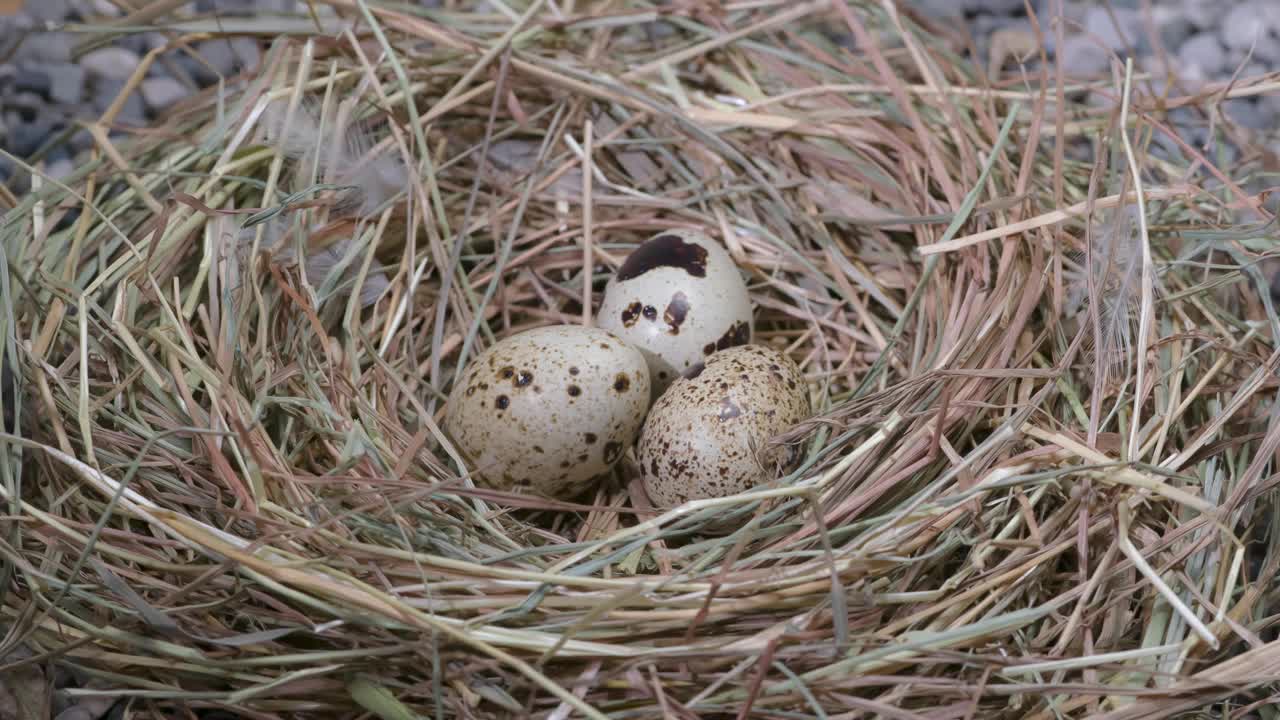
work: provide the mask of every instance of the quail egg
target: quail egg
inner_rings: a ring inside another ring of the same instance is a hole
[[[749,343],[752,338],[752,308],[744,278],[728,253],[703,233],[685,230],[674,230],[656,234],[630,254],[607,285],[596,323],[640,349],[648,362],[655,397],[663,392],[675,379],[715,351]]]
[[[496,488],[553,497],[571,497],[583,491],[591,480],[609,471],[636,439],[650,401],[649,372],[642,354],[605,330],[563,324],[524,331],[497,342],[472,361],[451,393],[446,409],[444,429],[480,481]]]
[[[653,405],[642,430],[637,449],[645,489],[656,506],[672,507],[690,500],[721,497],[742,492],[773,479],[793,467],[799,456],[798,448],[766,448],[767,441],[808,417],[811,409],[806,386],[797,365],[779,352],[760,345],[746,345],[720,351],[706,358],[704,365],[677,379]]]

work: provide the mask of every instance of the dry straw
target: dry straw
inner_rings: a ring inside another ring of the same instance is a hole
[[[7,436],[0,525],[0,658],[24,644],[39,662],[72,665],[96,681],[71,693],[127,698],[134,717],[182,717],[205,708],[237,709],[248,717],[829,718],[1156,718],[1200,710],[1216,717],[1268,701],[1280,671],[1275,635],[1280,417],[1276,404],[1280,328],[1262,271],[1276,254],[1275,225],[1244,175],[1275,163],[1265,152],[1228,156],[1219,140],[1250,144],[1216,109],[1228,98],[1276,91],[1266,77],[1157,97],[1152,80],[1118,63],[1104,82],[1072,85],[1044,62],[993,80],[960,58],[958,38],[892,3],[765,0],[696,3],[489,1],[482,10],[329,0],[296,17],[186,18],[179,2],[156,2],[113,25],[85,26],[87,48],[123,33],[160,28],[168,39],[136,72],[207,37],[250,35],[269,44],[259,65],[187,102],[155,129],[118,132],[115,106],[89,128],[97,144],[71,178],[34,178],[29,194],[3,194],[4,356],[20,371],[16,433]],[[578,503],[508,495],[473,485],[438,427],[440,410],[460,366],[495,339],[533,325],[589,319],[609,273],[640,239],[667,227],[699,227],[721,239],[751,278],[759,338],[801,362],[821,414],[777,441],[802,444],[807,461],[792,475],[742,496],[666,509],[650,507],[629,464]],[[1191,146],[1171,130],[1171,108],[1212,120],[1209,144]],[[702,531],[729,516],[740,529],[724,536]]]

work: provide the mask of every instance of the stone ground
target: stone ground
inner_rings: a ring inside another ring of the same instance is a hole
[[[21,158],[39,157],[54,177],[70,173],[74,157],[92,143],[87,131],[73,131],[76,118],[96,118],[116,97],[144,54],[165,41],[160,33],[141,34],[82,54],[75,50],[92,36],[60,31],[60,23],[83,23],[121,15],[117,4],[108,0],[30,0],[17,16],[0,16],[0,148]],[[1112,55],[1135,57],[1136,65],[1161,79],[1176,74],[1185,89],[1229,77],[1239,68],[1243,78],[1280,70],[1280,0],[1029,0],[1039,17],[1050,18],[1060,2],[1066,22],[1063,46],[1058,50],[1053,33],[1047,32],[1050,52],[1059,52],[1069,75],[1087,76],[1104,72]],[[168,53],[152,66],[141,87],[128,98],[115,121],[121,126],[144,125],[187,96],[260,60],[260,48],[253,40],[240,38],[205,41],[196,45],[200,60],[182,53]],[[1023,0],[900,0],[942,20],[959,19],[974,38],[978,61],[987,66],[1003,57],[1007,68],[1031,30]],[[1280,92],[1258,99],[1238,99],[1223,103],[1224,114],[1243,128],[1268,134],[1280,124]],[[298,12],[304,7],[293,0],[195,0],[185,10],[191,13],[234,15],[255,12]],[[0,156],[0,182],[26,184],[11,162]],[[1185,127],[1194,142],[1197,123],[1188,109]],[[438,5],[441,0],[428,0],[421,4]]]

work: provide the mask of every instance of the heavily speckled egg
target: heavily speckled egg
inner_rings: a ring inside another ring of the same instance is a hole
[[[752,338],[752,308],[744,279],[728,252],[701,232],[675,229],[653,236],[631,253],[607,285],[596,323],[640,349],[648,362],[655,397],[664,391],[674,380],[714,352],[749,343]]]
[[[646,491],[656,506],[671,507],[690,500],[721,497],[742,492],[786,473],[799,458],[799,449],[776,446],[765,450],[769,440],[810,416],[809,396],[799,369],[789,358],[765,346],[749,345],[722,350],[708,357],[703,365],[680,378],[655,402],[643,427],[636,451]]]
[[[590,481],[608,471],[635,441],[650,401],[649,373],[642,354],[610,333],[601,329],[564,325],[533,329],[510,336],[494,344],[470,363],[452,392],[446,410],[444,429],[477,477],[492,487],[554,497],[570,497],[584,490]]]

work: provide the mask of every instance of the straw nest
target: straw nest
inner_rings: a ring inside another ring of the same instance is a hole
[[[3,648],[29,647],[32,662],[69,666],[89,681],[69,694],[125,698],[137,717],[181,717],[219,707],[258,717],[962,718],[1166,717],[1205,708],[1217,718],[1265,700],[1280,667],[1275,635],[1277,387],[1279,329],[1265,274],[1276,247],[1264,201],[1240,178],[1275,163],[1265,152],[1239,155],[1228,173],[1220,146],[1190,147],[1169,131],[1167,109],[1205,108],[1235,94],[1271,92],[1265,78],[1156,98],[1149,81],[1117,64],[1105,82],[1075,86],[1041,62],[994,82],[959,60],[957,39],[888,3],[754,2],[653,7],[637,2],[500,4],[483,14],[329,0],[300,18],[156,19],[172,37],[138,69],[205,33],[247,33],[271,42],[259,66],[190,101],[156,129],[112,134],[113,109],[92,128],[99,142],[74,175],[4,199],[5,333],[17,422],[3,470]],[[788,352],[804,369],[818,415],[780,439],[805,448],[802,468],[744,496],[654,509],[627,461],[591,495],[570,502],[503,494],[472,484],[438,426],[457,369],[495,339],[537,324],[586,322],[609,274],[641,239],[669,227],[701,228],[723,242],[751,279],[758,340]],[[1214,122],[1215,139],[1250,140],[1228,123]],[[733,533],[705,532],[729,518]]]

